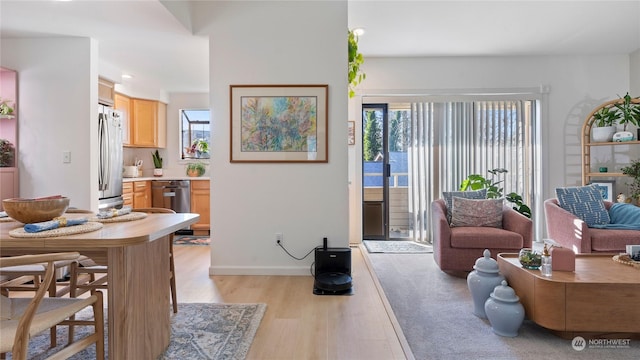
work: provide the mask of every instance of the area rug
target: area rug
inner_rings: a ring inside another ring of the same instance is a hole
[[[192,360],[197,359],[210,360],[227,359],[231,360],[245,359],[266,309],[266,304],[231,304],[185,303],[178,305],[178,313],[171,316],[171,334],[170,343],[166,351],[159,359],[169,359]],[[60,327],[58,333],[58,346],[52,350],[48,349],[50,332],[46,331],[31,339],[29,346],[29,359],[44,359],[57,351],[66,344],[67,334],[67,327]],[[74,360],[95,359],[95,344],[70,358]],[[87,326],[76,327],[76,339],[84,335],[90,330]],[[92,312],[89,308],[78,314],[79,318],[91,316]],[[109,345],[105,342],[105,353]],[[107,333],[105,318],[105,334]],[[11,359],[10,353],[6,359]]]
[[[640,340],[631,340],[627,345],[624,341],[608,343],[599,342],[586,344],[586,348],[579,350],[572,348],[572,341],[558,337],[529,320],[525,320],[519,331],[518,336],[513,338],[499,336],[494,333],[488,320],[479,318],[473,315],[473,302],[465,279],[449,275],[441,271],[435,263],[432,254],[368,254],[363,252],[364,257],[371,265],[415,358],[420,359],[446,360],[451,359],[538,359],[553,360],[640,359]]]
[[[197,236],[186,235],[182,236],[175,236],[174,239],[174,245],[210,245],[210,237],[206,236]]]
[[[431,245],[422,244],[411,241],[397,241],[375,240],[363,240],[364,245],[369,253],[432,253],[433,249]]]

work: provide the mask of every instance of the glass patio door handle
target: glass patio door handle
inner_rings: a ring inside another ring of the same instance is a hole
[[[391,170],[391,166],[390,164],[386,164],[385,167],[386,173],[385,175],[386,177],[390,177]]]

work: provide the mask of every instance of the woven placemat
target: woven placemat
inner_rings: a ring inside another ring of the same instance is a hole
[[[90,217],[89,221],[105,223],[119,222],[123,222],[143,219],[147,217],[148,213],[136,212],[132,212],[127,214],[110,218],[106,218],[102,219],[97,217]]]
[[[103,223],[93,222],[85,222],[87,223],[67,227],[63,227],[34,233],[29,233],[24,230],[24,227],[19,227],[8,232],[11,237],[22,238],[34,238],[53,237],[77,234],[90,232],[98,230],[103,227]]]

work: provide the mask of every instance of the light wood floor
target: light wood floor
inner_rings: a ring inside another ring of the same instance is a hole
[[[394,332],[395,317],[385,309],[386,299],[378,293],[377,280],[373,277],[359,248],[352,248],[352,273],[355,293],[351,296],[324,296],[312,295],[313,281],[312,276],[208,276],[210,261],[209,246],[175,246],[176,276],[179,302],[267,303],[267,309],[248,355],[247,359],[333,359],[366,360],[414,359],[409,350],[405,355],[403,345],[408,349],[403,336]]]

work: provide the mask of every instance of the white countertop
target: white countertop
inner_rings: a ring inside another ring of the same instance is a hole
[[[141,181],[154,180],[162,180],[166,181],[177,180],[189,180],[193,181],[204,180],[210,180],[210,178],[205,176],[198,177],[180,176],[166,176],[156,177],[152,176],[150,177],[135,177],[129,178],[125,177],[123,178],[123,182]]]

